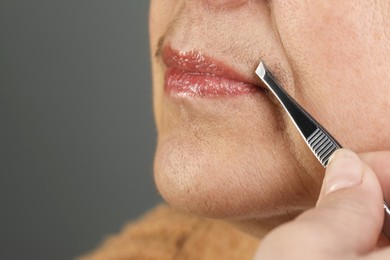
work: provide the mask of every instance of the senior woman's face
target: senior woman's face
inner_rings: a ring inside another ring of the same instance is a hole
[[[162,195],[172,206],[203,216],[225,219],[253,229],[258,234],[294,216],[314,203],[319,191],[324,171],[310,151],[281,107],[264,89],[254,73],[260,59],[264,61],[290,94],[329,130],[342,145],[359,152],[390,148],[390,84],[390,1],[349,0],[341,1],[319,0],[315,1],[295,0],[151,0],[150,20],[151,50],[153,57],[154,105],[158,134],[158,144],[155,161],[155,180]]]

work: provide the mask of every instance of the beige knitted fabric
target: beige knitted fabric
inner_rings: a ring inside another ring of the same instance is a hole
[[[182,259],[195,260],[238,259],[243,260],[252,258],[259,241],[256,239],[237,230],[228,224],[220,221],[200,218],[178,212],[165,205],[160,205],[137,221],[128,225],[118,234],[108,238],[103,244],[93,252],[78,259],[87,260],[131,260],[135,259],[146,260],[161,260]]]

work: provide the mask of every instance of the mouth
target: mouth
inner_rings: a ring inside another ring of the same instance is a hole
[[[162,58],[166,68],[164,87],[165,94],[176,97],[198,97],[213,98],[227,96],[234,96],[257,93],[265,90],[263,87],[259,86],[258,82],[254,82],[239,73],[231,67],[200,52],[193,51],[187,52],[174,50],[170,47],[165,47],[162,51]]]

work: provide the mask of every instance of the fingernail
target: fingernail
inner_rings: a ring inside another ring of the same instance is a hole
[[[333,155],[328,166],[325,175],[324,186],[324,194],[330,193],[340,189],[353,187],[359,185],[362,181],[363,170],[363,166],[362,162],[356,153],[346,149],[340,149]]]

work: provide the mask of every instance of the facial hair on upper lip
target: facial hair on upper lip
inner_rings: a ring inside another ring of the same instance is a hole
[[[161,36],[158,41],[156,45],[156,50],[153,57],[157,59],[161,59],[162,57],[162,50],[164,45],[165,39],[166,38],[165,34]]]
[[[196,46],[189,46],[192,44],[184,43],[186,50],[179,49],[178,51],[186,51],[190,52],[195,50],[203,53],[210,54],[220,61],[228,61],[225,64],[231,65],[229,60],[236,60],[236,65],[239,64],[239,67],[244,68],[246,77],[252,84],[256,85],[267,92],[269,90],[258,77],[255,73],[255,71],[260,61],[264,61],[272,72],[274,76],[279,82],[285,86],[291,96],[295,97],[294,93],[290,93],[295,90],[293,87],[293,79],[291,73],[287,73],[286,66],[283,66],[281,62],[274,58],[275,56],[271,53],[264,53],[263,46],[259,46],[259,51],[254,53],[250,51],[248,53],[247,49],[252,49],[233,43],[235,42],[226,41],[219,47],[219,51],[213,51],[212,48],[205,50],[200,49]],[[182,5],[179,10],[175,15],[175,16],[169,23],[166,28],[164,33],[159,37],[157,43],[155,43],[155,50],[153,58],[160,64],[163,64],[162,54],[167,42],[170,41],[175,40],[177,28],[180,27],[180,22],[183,18],[181,17],[184,9],[184,5]],[[229,53],[225,57],[221,56],[220,57],[213,55],[216,53],[221,53],[221,49],[223,53]]]

